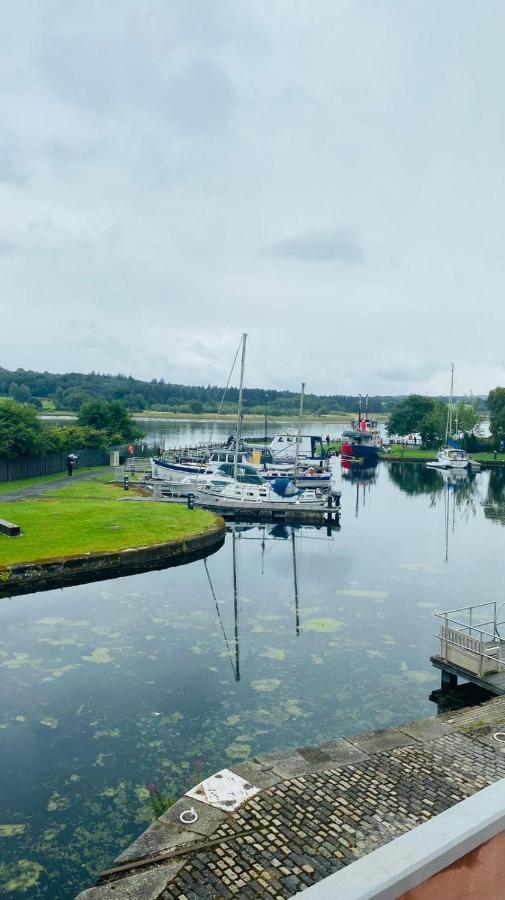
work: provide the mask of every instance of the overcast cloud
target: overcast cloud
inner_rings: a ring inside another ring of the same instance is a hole
[[[505,112],[505,5],[499,0],[479,4],[465,0],[236,0],[88,0],[4,0],[0,5],[0,305],[0,365],[10,368],[117,372],[181,382],[224,383],[242,331],[250,334],[247,378],[249,385],[296,388],[303,379],[309,390],[321,392],[405,393],[411,391],[447,392],[450,360],[456,361],[456,391],[482,393],[505,380],[504,321],[505,252],[503,247]]]

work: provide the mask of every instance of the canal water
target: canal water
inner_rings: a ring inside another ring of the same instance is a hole
[[[145,441],[150,445],[169,446],[192,445],[203,442],[224,440],[235,431],[236,423],[232,420],[220,420],[216,422],[199,419],[161,419],[145,417],[137,420],[139,425],[145,431]],[[353,416],[349,416],[348,420],[344,421],[321,420],[317,421],[303,421],[303,433],[321,436],[324,440],[328,434],[332,439],[341,437],[342,431],[350,427]],[[261,420],[252,422],[245,420],[243,426],[243,438],[260,437],[264,434],[264,424]],[[296,420],[279,423],[268,422],[268,435],[272,437],[273,433],[296,432],[298,425]],[[381,422],[380,427],[385,432],[385,424]]]
[[[203,776],[254,754],[300,746],[437,713],[428,695],[440,682],[428,659],[436,649],[434,611],[486,600],[504,601],[502,561],[505,518],[505,469],[486,472],[455,482],[418,464],[382,463],[373,472],[335,472],[335,481],[342,491],[342,530],[328,537],[324,529],[235,527],[217,554],[182,567],[0,601],[0,896],[68,900],[84,887],[152,820],[146,786],[154,780],[165,797],[180,797],[201,764]]]

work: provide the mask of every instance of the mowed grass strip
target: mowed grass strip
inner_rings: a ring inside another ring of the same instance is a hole
[[[189,537],[212,527],[216,518],[206,510],[188,510],[185,506],[149,501],[126,501],[106,499],[66,499],[25,499],[14,502],[0,502],[0,517],[20,525],[23,533],[18,537],[10,537],[0,534],[0,566],[22,562],[39,561],[94,552],[109,551],[156,544]]]
[[[65,470],[54,474],[33,477],[0,483],[0,495],[16,492],[24,488],[29,488],[49,484],[52,482],[61,480],[68,477]],[[85,470],[77,469],[76,473],[84,471],[91,471],[101,478],[110,477],[111,469],[108,467],[92,467]]]

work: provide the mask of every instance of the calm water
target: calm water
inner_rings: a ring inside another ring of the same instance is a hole
[[[167,439],[167,446],[189,445],[210,440],[222,440],[235,431],[236,424],[233,420],[213,422],[209,420],[195,419],[169,419],[143,418],[138,421],[139,426],[144,430],[146,442],[150,445],[155,444],[163,445]],[[351,424],[352,415],[347,422],[316,421],[303,421],[303,433],[319,435],[324,438],[328,434],[333,438],[340,437],[341,433]],[[243,428],[244,437],[261,437],[264,433],[264,425],[262,421],[250,422],[245,421]],[[296,431],[298,424],[294,419],[291,423],[286,421],[276,424],[270,421],[268,425],[268,433],[271,437],[275,432]]]
[[[150,821],[146,785],[154,778],[167,796],[183,793],[196,756],[202,759],[204,775],[256,753],[303,745],[436,713],[427,696],[440,682],[428,659],[435,648],[433,611],[490,599],[504,600],[502,566],[505,514],[505,470],[484,472],[454,488],[438,473],[416,465],[381,464],[372,479],[342,480],[342,530],[329,540],[323,530],[290,530],[236,529],[217,554],[185,567],[0,601],[0,743],[0,893],[4,896],[67,900],[92,880]],[[237,613],[235,617],[233,555],[237,574]]]

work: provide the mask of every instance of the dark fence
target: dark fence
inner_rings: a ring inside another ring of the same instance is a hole
[[[0,459],[0,483],[14,480],[51,474],[65,471],[68,452],[60,451],[54,451],[45,454],[21,456],[12,460]],[[109,450],[101,448],[88,448],[76,451],[79,457],[76,469],[109,464]]]

